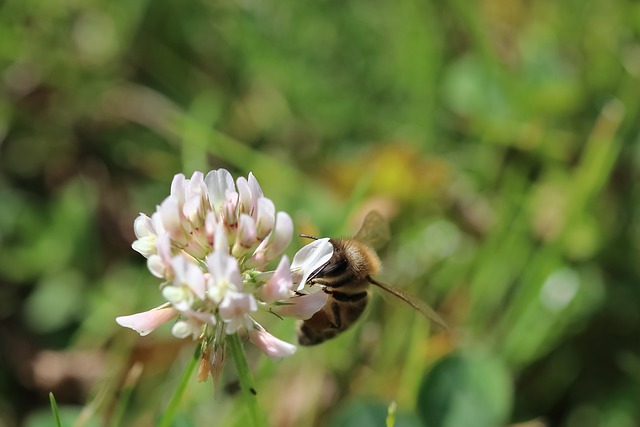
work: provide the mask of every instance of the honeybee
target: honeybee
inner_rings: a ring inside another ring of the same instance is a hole
[[[324,306],[310,318],[300,323],[297,334],[299,343],[306,346],[319,344],[339,334],[355,323],[365,310],[369,298],[367,289],[370,284],[379,287],[400,299],[447,330],[446,323],[430,306],[399,289],[371,278],[381,270],[381,262],[374,248],[384,244],[389,238],[390,234],[387,222],[377,211],[371,211],[365,218],[362,226],[353,238],[329,239],[334,249],[332,257],[327,263],[311,274],[306,283],[322,286],[322,290],[329,295]],[[318,239],[308,235],[300,235],[307,238]]]

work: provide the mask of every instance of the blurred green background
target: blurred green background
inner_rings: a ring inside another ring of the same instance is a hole
[[[327,236],[353,233],[364,213],[374,207],[390,217],[394,239],[381,254],[385,269],[380,279],[408,290],[436,307],[452,328],[442,332],[404,305],[377,292],[364,319],[354,329],[319,347],[299,349],[293,357],[275,363],[247,346],[260,402],[273,426],[384,426],[388,404],[398,402],[397,426],[627,427],[640,425],[640,188],[638,184],[640,160],[640,3],[631,0],[335,1],[87,1],[3,0],[0,11],[0,426],[52,426],[47,394],[53,390],[67,425],[148,426],[164,411],[194,345],[171,337],[167,326],[144,338],[117,326],[113,318],[160,304],[157,280],[146,271],[145,260],[131,249],[133,220],[140,211],[150,214],[168,193],[173,174],[225,167],[237,176],[253,172],[278,209],[291,213],[298,231]],[[175,426],[245,425],[242,399],[228,390],[214,401],[212,382],[198,383],[194,379],[182,403]],[[295,341],[294,323],[275,320],[267,325],[280,338]],[[221,382],[232,385],[236,372],[229,362]]]

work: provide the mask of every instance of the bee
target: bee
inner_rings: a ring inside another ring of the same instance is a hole
[[[389,238],[390,234],[387,222],[377,211],[372,211],[367,214],[360,229],[353,238],[329,239],[334,251],[329,261],[310,275],[307,283],[311,285],[319,285],[328,296],[327,303],[310,318],[300,323],[297,334],[299,343],[306,346],[319,344],[338,335],[355,323],[365,310],[369,298],[368,291],[369,285],[374,285],[395,296],[438,324],[447,329],[446,323],[430,306],[399,289],[380,282],[373,278],[381,269],[381,262],[374,248],[384,244]],[[302,234],[301,237],[316,239],[316,237]]]

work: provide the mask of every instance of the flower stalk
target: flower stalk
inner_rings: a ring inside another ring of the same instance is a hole
[[[189,362],[179,382],[163,415],[158,424],[159,427],[167,427],[171,426],[176,416],[177,410],[185,392],[190,379],[191,378],[200,358],[200,346],[197,346],[193,356],[189,360]]]
[[[253,377],[248,365],[245,352],[241,342],[237,334],[227,335],[227,343],[236,368],[241,388],[241,392],[244,398],[252,425],[256,427],[261,427],[266,426],[265,417],[260,408],[257,401],[257,392],[255,388]]]

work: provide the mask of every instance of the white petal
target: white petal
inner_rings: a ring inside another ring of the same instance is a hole
[[[205,182],[208,192],[211,205],[217,213],[219,208],[226,199],[227,190],[234,191],[235,193],[235,186],[232,175],[225,169],[217,169],[209,172],[205,178]]]
[[[137,238],[139,239],[150,236],[155,236],[155,233],[153,229],[153,225],[150,218],[144,213],[140,213],[138,217],[134,221],[134,232]]]
[[[243,177],[239,177],[236,182],[237,188],[239,195],[239,212],[244,213],[251,214],[252,208],[253,207],[252,196],[248,181]]]
[[[333,254],[333,247],[328,238],[325,238],[316,240],[300,249],[294,256],[291,266],[291,270],[294,275],[294,281],[299,284],[298,291],[303,288],[310,274],[317,270],[329,261]]]
[[[207,256],[205,260],[210,273],[210,287],[218,288],[222,287],[224,291],[229,287],[236,290],[240,290],[243,284],[238,267],[237,260],[226,253],[221,251],[214,251],[213,253]]]
[[[181,320],[176,322],[173,326],[171,331],[174,336],[178,338],[183,339],[193,334],[192,326],[186,321]]]
[[[116,317],[116,321],[120,326],[131,328],[143,336],[147,335],[159,326],[171,320],[179,314],[174,308],[165,304],[148,311],[125,316]]]
[[[177,286],[165,286],[162,290],[162,294],[165,299],[174,305],[179,303],[185,300],[188,296],[184,288]]]
[[[138,252],[147,258],[157,252],[156,243],[156,235],[150,235],[148,236],[142,237],[133,242],[131,246],[134,250]]]
[[[184,204],[182,210],[183,215],[192,222],[197,222],[198,218],[202,204],[202,198],[198,195],[191,194],[186,200]]]
[[[216,229],[218,225],[217,217],[216,216],[212,211],[208,211],[205,218],[205,229],[207,237],[209,240],[209,242],[213,241],[213,238],[215,234]]]
[[[199,266],[190,263],[189,267],[187,269],[186,273],[186,277],[187,283],[189,287],[197,297],[201,300],[205,300],[205,281],[204,274]]]
[[[219,251],[225,253],[229,253],[229,245],[224,226],[222,223],[218,223],[214,234],[213,241],[213,247],[214,251]]]
[[[156,241],[157,252],[162,260],[166,267],[170,267],[171,263],[171,260],[173,256],[171,246],[171,239],[169,233],[164,233],[158,237]]]
[[[273,259],[279,255],[284,251],[291,241],[293,233],[293,222],[290,216],[285,212],[277,212],[275,226],[270,235],[266,255],[267,260]]]
[[[223,321],[228,322],[235,321],[241,318],[240,320],[244,321],[244,316],[251,312],[257,311],[257,304],[253,295],[240,292],[228,291],[218,308],[220,317]]]
[[[181,173],[175,175],[172,181],[170,194],[178,201],[181,206],[184,203],[185,195],[185,176]]]
[[[192,175],[191,179],[188,182],[187,192],[192,195],[196,194],[202,197],[207,193],[206,186],[204,182],[204,177],[203,173],[199,171],[195,171]]]
[[[237,235],[232,252],[232,256],[239,258],[248,252],[257,245],[257,236],[255,220],[247,214],[243,213],[240,215]]]
[[[162,259],[159,255],[151,255],[147,260],[147,266],[149,270],[154,276],[159,278],[163,278],[167,275],[167,271],[166,266]]]
[[[172,238],[176,239],[180,239],[182,235],[181,219],[180,214],[178,200],[173,196],[168,196],[162,203],[159,208],[159,210],[164,228],[170,233]]]
[[[255,201],[259,198],[264,196],[263,192],[257,180],[251,171],[248,176],[248,181],[252,196]]]
[[[274,203],[269,199],[264,197],[258,198],[257,207],[256,223],[257,231],[257,235],[258,239],[262,240],[272,231],[275,221],[276,212]]]

